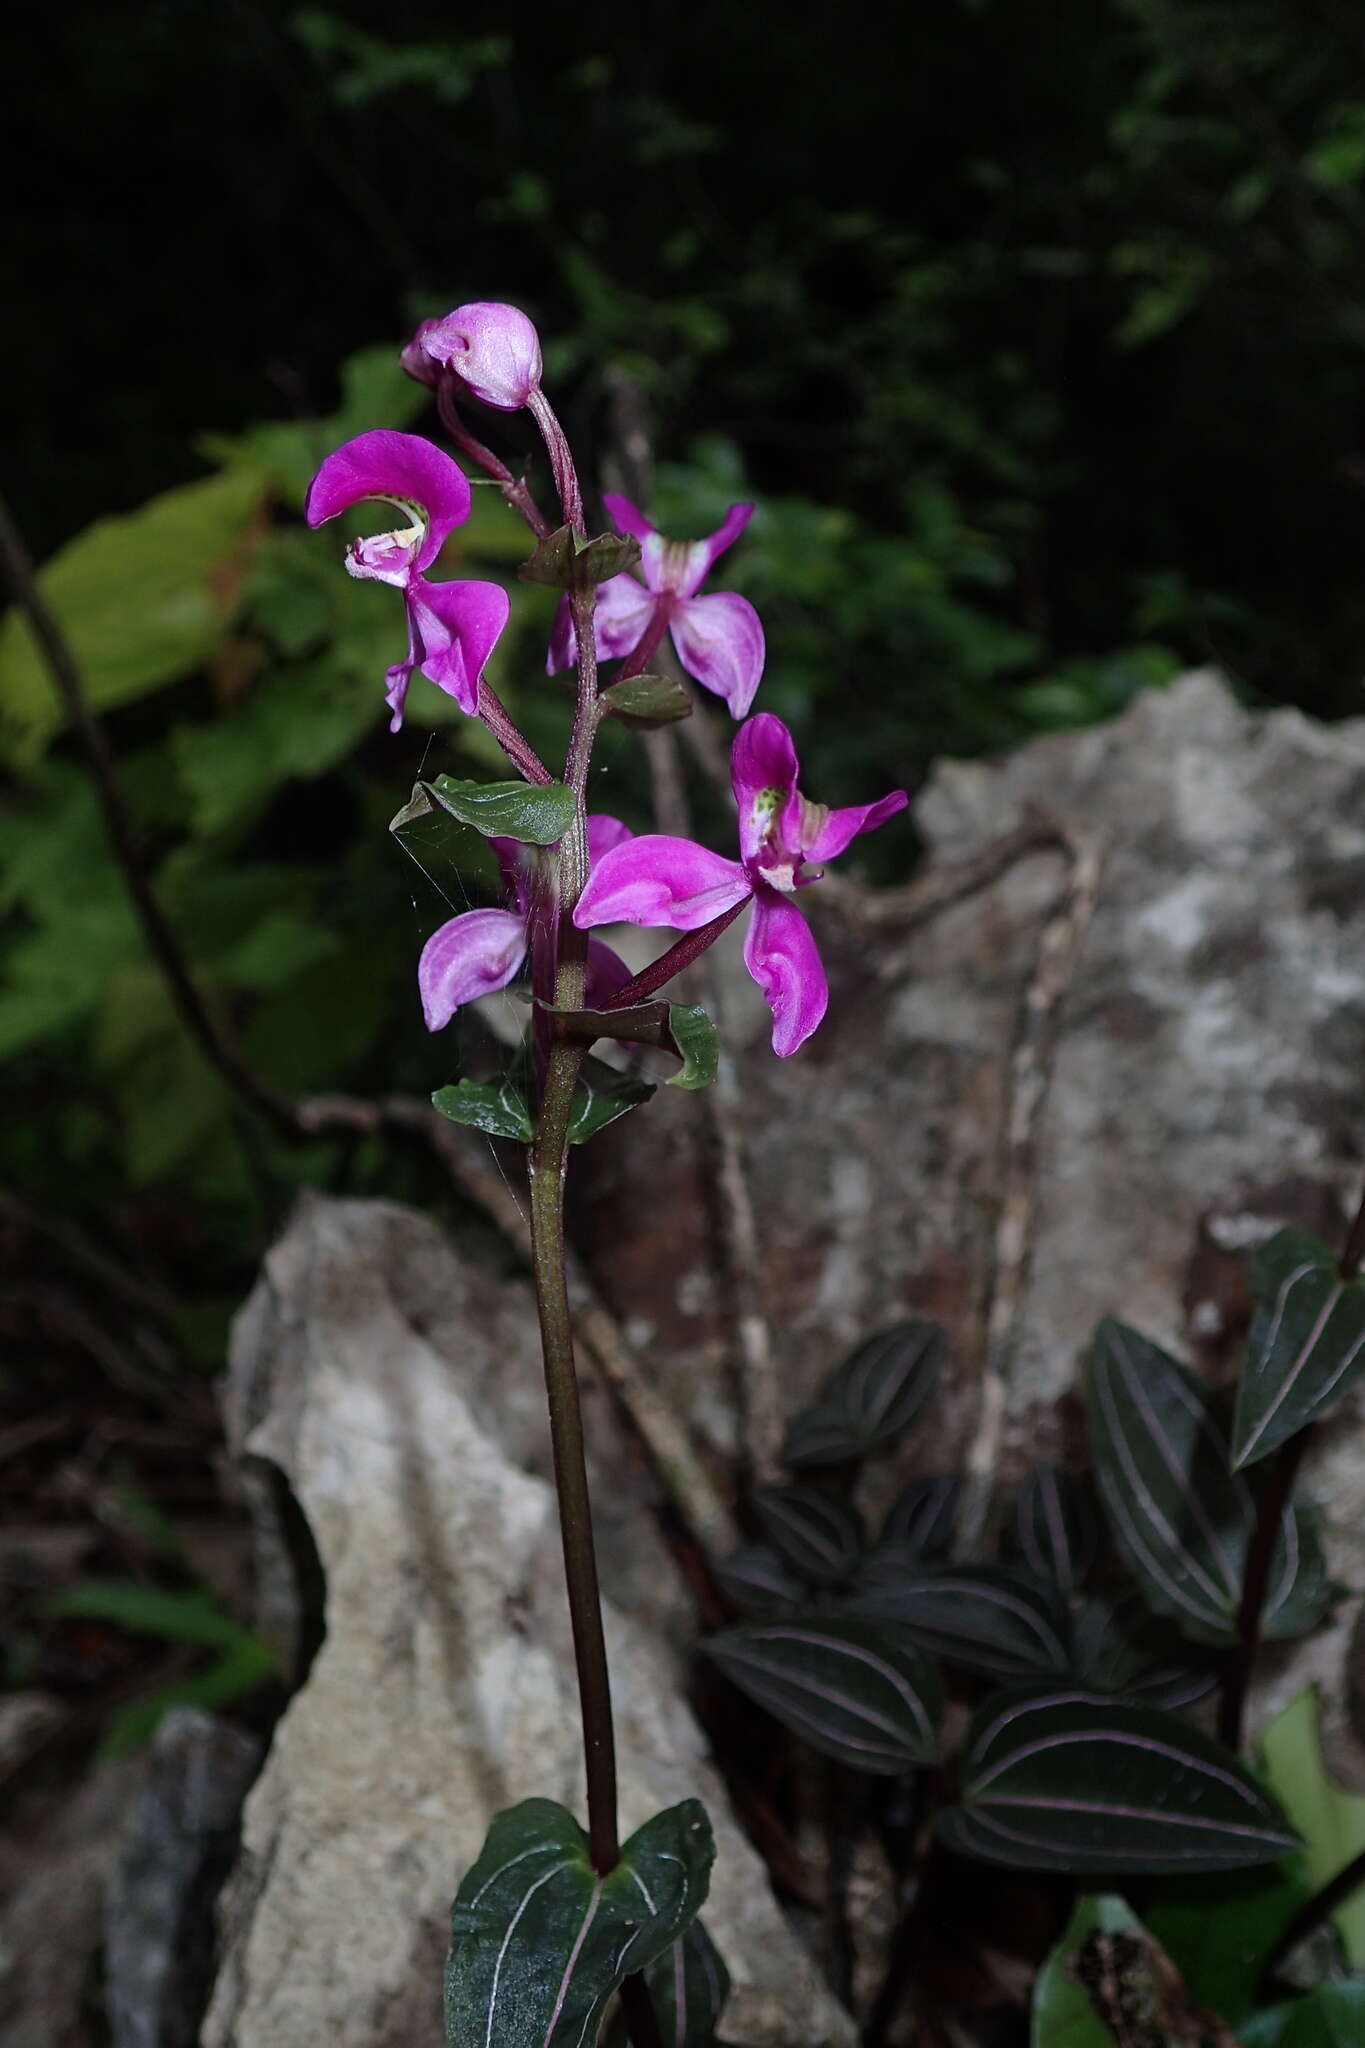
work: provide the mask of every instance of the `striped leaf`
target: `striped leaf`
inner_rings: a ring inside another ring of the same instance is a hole
[[[882,1527],[881,1544],[894,1544],[900,1549],[926,1561],[945,1558],[951,1553],[962,1483],[955,1475],[946,1475],[913,1480],[898,1497],[888,1512]]]
[[[1219,1677],[1217,1661],[1209,1656],[1199,1660],[1181,1640],[1172,1622],[1149,1613],[1139,1595],[1127,1594],[1115,1600],[1091,1599],[1073,1620],[1071,1634],[1071,1677],[1088,1689],[1171,1710],[1187,1707],[1213,1690]]]
[[[596,2039],[608,2000],[626,1976],[650,1968],[690,1926],[707,1894],[715,1843],[703,1807],[691,1799],[653,1818],[625,1843],[620,1863],[604,1878],[593,1869],[584,1832],[567,1810],[548,1800],[532,1798],[495,1817],[478,1860],[460,1885],[451,1914],[452,1939],[445,1975],[446,2034],[451,2048],[496,2042],[499,2048],[573,2048]]]
[[[1101,1496],[1112,1529],[1150,1608],[1173,1619],[1186,1636],[1223,1647],[1235,1643],[1243,1571],[1254,1525],[1255,1497],[1249,1483],[1231,1470],[1228,1440],[1220,1418],[1199,1381],[1161,1349],[1122,1324],[1106,1320],[1097,1331],[1086,1379],[1091,1445]],[[1316,1624],[1332,1597],[1312,1516],[1292,1503],[1285,1512],[1263,1618],[1263,1634],[1290,1637]]]
[[[925,1565],[915,1554],[890,1544],[871,1554],[847,1603],[849,1611],[894,1626],[902,1639],[963,1669],[995,1678],[1062,1676],[1069,1671],[1067,1612],[1055,1588],[1014,1567],[964,1564]]]
[[[826,1382],[818,1402],[797,1416],[789,1427],[782,1454],[785,1463],[797,1468],[849,1462],[891,1445],[909,1428],[935,1388],[942,1368],[944,1341],[940,1328],[930,1321],[914,1320],[888,1329],[864,1343]]]
[[[1055,1584],[1069,1597],[1077,1592],[1094,1562],[1098,1547],[1098,1526],[1089,1495],[1069,1474],[1055,1466],[1036,1464],[1016,1494],[1008,1534],[1010,1548],[1030,1571]]]
[[[1247,1359],[1239,1385],[1233,1432],[1233,1456],[1239,1469],[1260,1460],[1339,1399],[1365,1376],[1365,1280],[1343,1281],[1336,1256],[1327,1245],[1300,1230],[1285,1229],[1260,1248],[1251,1260],[1251,1282],[1257,1305],[1250,1332]]]
[[[1274,1801],[1235,1757],[1200,1731],[1159,1710],[1079,1690],[1045,1693],[1016,1689],[988,1700],[974,1718],[963,1758],[962,1804],[941,1813],[936,1824],[945,1844],[958,1852],[1016,1868],[1060,1871],[1079,1876],[1214,1871],[1271,1862],[1298,1846],[1297,1838]]]
[[[719,1585],[736,1607],[743,1611],[757,1614],[786,1612],[809,1602],[808,1587],[776,1550],[762,1543],[744,1546],[716,1565],[715,1576]]]
[[[849,1503],[808,1486],[762,1488],[753,1496],[753,1509],[769,1541],[802,1577],[817,1585],[834,1584],[851,1576],[864,1550],[864,1533],[860,1517]]]
[[[736,1628],[711,1638],[705,1647],[712,1660],[745,1693],[817,1749],[859,1771],[893,1776],[932,1758],[942,1702],[941,1685],[932,1665],[912,1647],[873,1623],[840,1615],[802,1615]]]
[[[681,1938],[651,1965],[645,1974],[658,2025],[661,2048],[715,2048],[717,2025],[730,1988],[730,1976],[720,1955],[701,1921],[695,1919]],[[623,2016],[619,2014],[608,2036],[608,2048],[629,2048]]]

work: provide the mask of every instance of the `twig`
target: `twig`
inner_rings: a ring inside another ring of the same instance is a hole
[[[179,942],[147,876],[138,836],[104,727],[91,710],[79,665],[65,635],[39,587],[31,560],[5,500],[0,495],[0,565],[37,642],[54,685],[86,755],[114,857],[148,945],[183,1024],[212,1067],[240,1095],[278,1127],[290,1129],[295,1121],[291,1103],[252,1072],[211,1014],[187,966]]]
[[[958,1520],[957,1553],[965,1558],[978,1550],[991,1519],[1016,1328],[1028,1277],[1036,1218],[1036,1151],[1041,1116],[1057,1044],[1059,1015],[1096,903],[1100,871],[1100,851],[1094,840],[1076,834],[1069,840],[1070,868],[1061,899],[1044,925],[1010,1057],[1004,1137],[1004,1182],[987,1279],[978,1414],[964,1464],[964,1495]]]
[[[1258,1998],[1269,1998],[1279,1966],[1317,1929],[1326,1923],[1333,1913],[1365,1885],[1365,1850],[1361,1850],[1296,1911],[1278,1940],[1264,1968],[1258,1987]]]

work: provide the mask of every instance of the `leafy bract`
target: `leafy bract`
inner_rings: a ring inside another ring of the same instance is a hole
[[[534,1134],[532,1116],[521,1079],[513,1072],[493,1081],[476,1082],[465,1079],[437,1090],[432,1095],[432,1106],[441,1114],[454,1121],[482,1131],[489,1135],[530,1143]]]
[[[650,1098],[655,1091],[653,1086],[589,1056],[583,1062],[574,1095],[568,1130],[569,1143],[582,1144],[613,1122]]]
[[[935,1670],[925,1657],[872,1623],[841,1615],[807,1614],[743,1626],[712,1637],[705,1646],[708,1655],[742,1691],[818,1750],[862,1772],[894,1776],[933,1757],[943,1693]]]
[[[1206,1391],[1192,1374],[1149,1340],[1117,1322],[1105,1321],[1097,1331],[1086,1379],[1091,1444],[1101,1496],[1114,1533],[1148,1604],[1196,1640],[1219,1645],[1235,1643],[1244,1568],[1255,1520],[1255,1497],[1247,1481],[1232,1471],[1226,1431]],[[1314,1521],[1306,1510],[1291,1504],[1286,1507],[1263,1612],[1262,1631],[1268,1638],[1301,1634],[1319,1619],[1332,1598]]]
[[[940,1328],[930,1321],[914,1320],[886,1330],[861,1345],[826,1382],[818,1402],[793,1418],[781,1453],[786,1464],[797,1468],[848,1462],[890,1446],[908,1429],[934,1390],[942,1367],[944,1340]]]
[[[938,1815],[938,1830],[949,1848],[1009,1867],[1064,1871],[1078,1876],[1232,1869],[1275,1861],[1298,1841],[1276,1803],[1236,1758],[1200,1731],[1159,1710],[1075,1689],[1047,1692],[1017,1688],[987,1700],[974,1719],[964,1754],[962,1803]]]
[[[1347,1393],[1365,1374],[1365,1281],[1343,1279],[1337,1257],[1327,1245],[1298,1229],[1284,1229],[1256,1252],[1251,1261],[1251,1281],[1257,1304],[1249,1336],[1247,1358],[1239,1383],[1231,1448],[1239,1469],[1261,1459]]]
[[[628,724],[643,729],[651,729],[673,723],[693,714],[693,700],[687,688],[672,677],[643,673],[615,682],[601,692],[600,705]]]
[[[390,830],[398,831],[416,816],[422,793],[462,823],[471,826],[485,837],[504,837],[539,846],[556,845],[573,826],[577,805],[572,791],[562,783],[539,785],[522,781],[474,782],[443,775],[418,785],[409,804],[392,821]]]
[[[890,1625],[916,1646],[964,1669],[1005,1680],[1029,1675],[1061,1677],[1069,1671],[1067,1613],[1056,1589],[1015,1567],[965,1564],[927,1564],[912,1552],[885,1544],[867,1559],[848,1605],[851,1611]]]
[[[575,2048],[596,2038],[608,2001],[625,1976],[647,1969],[685,1932],[705,1900],[715,1847],[703,1807],[691,1799],[656,1816],[628,1840],[616,1868],[603,1878],[592,1868],[585,1832],[567,1811],[550,1800],[530,1799],[495,1817],[479,1857],[459,1887],[451,1914],[451,1945],[445,1973],[445,2018],[449,2048],[496,2041],[498,2048]]]
[[[592,587],[638,564],[641,553],[638,539],[609,532],[585,539],[578,537],[567,524],[540,539],[531,556],[518,566],[517,575],[522,581],[565,590]]]

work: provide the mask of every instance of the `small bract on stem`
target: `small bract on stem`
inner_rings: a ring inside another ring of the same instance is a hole
[[[522,574],[562,588],[545,666],[576,668],[575,708],[561,778],[554,778],[487,682],[483,668],[510,615],[501,585],[431,580],[444,540],[470,514],[470,484],[454,460],[419,436],[377,430],[329,454],[308,492],[306,515],[314,526],[373,498],[397,507],[395,526],[348,549],[349,572],[402,591],[408,650],[387,672],[385,694],[397,732],[414,673],[426,677],[491,732],[525,784],[478,791],[440,777],[413,805],[443,804],[487,834],[499,859],[508,907],[470,910],[447,921],[423,947],[417,978],[427,1025],[441,1030],[460,1007],[528,972],[532,1003],[528,1064],[494,1089],[460,1083],[435,1097],[443,1112],[527,1141],[532,1257],[582,1723],[588,1823],[583,1852],[600,1888],[621,1866],[614,1726],[566,1274],[564,1201],[570,1147],[653,1091],[590,1059],[594,1039],[620,1037],[606,1014],[659,992],[752,904],[745,959],[772,1012],[774,1051],[793,1055],[820,1023],[829,995],[812,936],[793,899],[852,839],[905,807],[902,790],[871,804],[833,812],[800,794],[793,740],[779,720],[761,713],[740,728],[732,759],[741,859],[732,862],[680,838],[635,837],[617,819],[587,816],[586,793],[596,734],[605,715],[659,723],[691,709],[684,689],[645,670],[666,635],[686,672],[743,719],[761,680],[766,643],[754,608],[738,594],[699,592],[716,559],[742,534],[754,508],[737,504],[711,537],[686,544],[666,539],[628,499],[604,498],[616,532],[590,538],[580,480],[568,440],[542,387],[542,354],[534,325],[514,307],[476,301],[421,326],[401,358],[406,369],[433,390],[439,415],[456,448],[488,474],[540,544]],[[531,415],[545,448],[563,522],[554,530],[529,489],[475,433],[460,410],[466,399]],[[529,1893],[507,1925],[488,1929],[457,1899],[446,2010],[463,2012],[495,1936],[499,1966],[491,1972],[494,2002]],[[662,1003],[639,1023],[640,1039],[680,1058],[679,1085],[700,1086],[715,1072],[715,1030],[700,1010]],[[643,1940],[622,1949],[615,1983],[634,2048],[658,2043],[657,2015],[641,1972],[663,1952],[648,1937],[666,1926],[644,1884]],[[610,922],[673,927],[682,935],[657,963],[634,978],[592,928]],[[583,1927],[564,1958],[564,1991],[579,1964]],[[674,1942],[702,1902],[699,1890],[666,1938]],[[602,657],[621,665],[605,691],[598,675]],[[696,1864],[697,1844],[672,1861]]]

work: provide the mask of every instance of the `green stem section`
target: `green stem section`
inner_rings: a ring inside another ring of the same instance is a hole
[[[529,1165],[533,1272],[542,1343],[561,1533],[580,1699],[586,1771],[590,1853],[595,1869],[604,1874],[619,1861],[614,1731],[580,1407],[565,1274],[564,1204],[570,1108],[583,1056],[582,1049],[561,1041],[551,1049]]]

